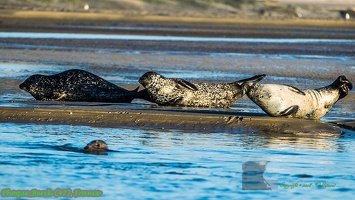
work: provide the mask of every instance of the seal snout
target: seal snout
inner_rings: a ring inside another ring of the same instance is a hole
[[[350,90],[352,90],[353,86],[351,82],[344,76],[340,76],[340,81],[345,84],[348,88]]]
[[[24,82],[20,84],[19,87],[21,89],[25,89],[25,85]]]
[[[38,84],[42,82],[43,82],[43,76],[41,75],[36,74],[34,75],[33,75],[29,77],[23,82],[19,85],[19,88],[28,92],[30,92],[33,88],[37,88]]]
[[[22,82],[24,83],[19,84],[19,88],[27,92],[30,92],[30,88],[27,82],[27,81]]]

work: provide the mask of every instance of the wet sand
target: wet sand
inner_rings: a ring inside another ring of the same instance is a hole
[[[207,132],[230,131],[243,128],[246,129],[263,131],[274,135],[285,134],[322,136],[332,136],[342,134],[341,130],[330,124],[319,121],[297,119],[277,118],[271,118],[264,115],[260,115],[223,111],[193,110],[181,110],[165,108],[158,109],[138,108],[131,105],[116,105],[93,103],[68,103],[54,103],[50,105],[37,104],[33,107],[20,108],[16,107],[1,107],[0,110],[1,115],[0,122],[31,123],[65,124],[78,125],[84,125],[104,127],[124,127],[137,128],[174,129],[185,130],[197,132]]]

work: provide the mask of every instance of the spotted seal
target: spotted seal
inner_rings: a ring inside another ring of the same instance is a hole
[[[283,116],[287,117],[311,119],[318,119],[325,115],[339,99],[344,98],[353,87],[351,82],[344,76],[339,76],[333,83],[325,87],[319,88],[320,89],[306,90],[302,91],[292,86],[272,84],[248,83],[249,87],[247,88],[246,95],[263,110],[269,115],[276,117]]]
[[[108,146],[107,145],[103,140],[93,140],[84,147],[83,152],[87,154],[105,155],[107,155]]]
[[[18,86],[28,92],[37,100],[46,100],[69,101],[105,102],[116,103],[129,103],[135,98],[140,98],[145,99],[149,98],[145,90],[138,92],[139,87],[132,91],[127,90],[116,85],[96,75],[86,71],[77,69],[72,69],[57,74],[48,76],[36,74],[31,76]]]
[[[168,106],[199,107],[222,108],[228,108],[245,94],[245,90],[244,86],[246,82],[258,82],[266,76],[264,75],[257,75],[253,77],[229,83],[194,83],[178,78],[167,78],[153,71],[145,73],[139,80],[139,83],[145,87],[152,101],[159,105]]]

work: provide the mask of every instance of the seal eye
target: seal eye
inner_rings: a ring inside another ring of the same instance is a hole
[[[340,82],[348,82],[345,76],[340,76],[339,79]]]

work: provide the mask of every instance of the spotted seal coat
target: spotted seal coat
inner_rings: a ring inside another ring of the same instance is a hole
[[[318,119],[325,115],[339,99],[344,98],[353,87],[351,82],[344,76],[339,76],[332,84],[318,89],[302,91],[294,87],[285,85],[270,84],[248,83],[249,86],[246,92],[246,95],[263,110],[269,115],[276,117],[282,116],[289,117],[311,119]]]
[[[244,84],[247,82],[255,82],[259,81],[265,77],[265,75],[258,75],[250,78],[229,83],[194,83],[178,78],[167,78],[155,72],[147,72],[139,79],[139,83],[143,85],[147,91],[152,101],[159,105],[168,106],[199,107],[222,108],[228,108],[245,94]]]
[[[36,74],[31,76],[18,86],[28,92],[37,100],[46,100],[69,101],[105,102],[116,103],[129,103],[135,98],[141,98],[145,99],[149,98],[145,90],[138,92],[138,88],[132,91],[127,90],[116,85],[96,75],[86,71],[77,69],[72,69],[53,75],[48,76]]]
[[[103,140],[93,140],[84,147],[83,152],[89,154],[103,155],[107,155],[108,146],[107,145]]]

